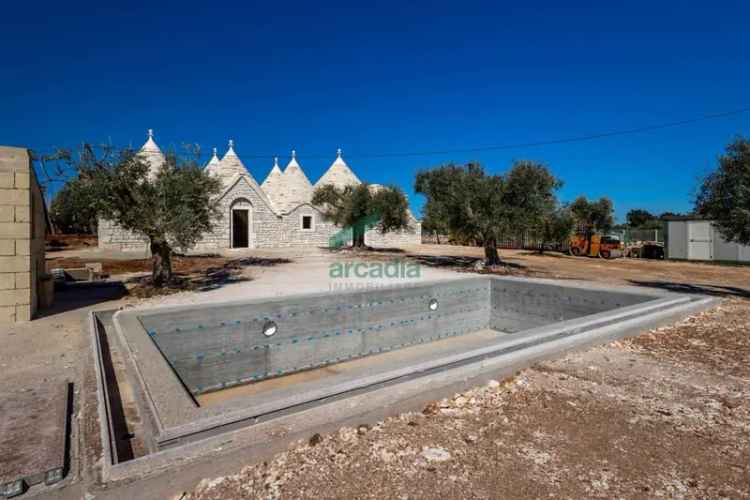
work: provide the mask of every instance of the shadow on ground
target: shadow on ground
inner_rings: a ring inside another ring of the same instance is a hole
[[[699,294],[720,297],[731,297],[750,298],[750,290],[736,287],[721,285],[684,283],[653,281],[628,280],[630,284],[637,286],[656,288],[673,292],[692,294]]]
[[[140,297],[149,297],[157,295],[166,295],[183,291],[194,291],[203,292],[217,289],[229,284],[241,282],[251,281],[251,278],[242,275],[242,269],[249,267],[269,267],[293,262],[289,259],[281,258],[244,257],[232,260],[220,266],[212,266],[200,271],[194,272],[174,273],[172,283],[165,287],[157,288],[152,286],[150,277],[134,277],[125,282],[134,285],[130,290],[130,294]]]
[[[517,254],[520,256],[532,256],[541,257],[562,258],[566,258],[570,257],[568,254],[560,252],[554,251],[547,251],[540,253],[537,251],[525,251]]]
[[[497,266],[490,268],[486,268],[476,269],[477,264],[483,262],[482,258],[467,256],[410,254],[406,256],[421,264],[429,267],[444,268],[455,268],[468,271],[478,271],[483,273],[496,274],[500,271],[504,274],[528,270],[527,266],[501,258],[501,263]]]
[[[122,282],[82,282],[80,283],[69,283],[59,288],[56,287],[55,292],[54,303],[52,307],[44,309],[38,310],[38,317],[42,318],[51,316],[76,309],[84,308],[101,303],[119,299],[128,293]]]
[[[339,253],[342,254],[350,254],[354,255],[363,254],[401,254],[405,253],[405,250],[398,248],[377,248],[373,247],[355,248],[348,246],[337,248],[322,247],[318,247],[322,250],[335,254]]]

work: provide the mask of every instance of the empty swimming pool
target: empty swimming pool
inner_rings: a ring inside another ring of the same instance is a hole
[[[360,410],[375,404],[387,404],[454,383],[518,368],[568,349],[621,336],[709,305],[711,299],[633,288],[614,289],[548,280],[489,277],[470,278],[362,292],[341,292],[194,306],[119,311],[105,321],[104,316],[91,318],[96,339],[111,336],[125,356],[148,427],[147,439],[155,451],[178,447],[260,423],[292,418],[295,413],[306,412],[309,418],[325,408],[337,408],[334,420],[345,416],[356,400]],[[106,387],[106,373],[101,369],[99,386]],[[102,364],[101,346],[97,344],[98,358]]]

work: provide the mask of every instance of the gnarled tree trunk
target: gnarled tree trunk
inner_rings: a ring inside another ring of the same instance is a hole
[[[152,282],[155,287],[161,287],[169,283],[172,278],[171,253],[172,251],[167,242],[161,239],[151,239],[150,248],[152,256]]]
[[[365,248],[365,228],[364,224],[355,224],[352,228],[352,247],[356,249],[361,249]]]
[[[484,241],[485,263],[486,266],[492,266],[500,264],[500,260],[497,248],[497,243],[495,238],[486,238]]]

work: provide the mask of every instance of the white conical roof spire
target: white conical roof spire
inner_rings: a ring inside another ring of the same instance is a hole
[[[217,174],[221,177],[224,182],[229,182],[236,175],[246,175],[252,177],[234,150],[234,142],[231,138],[228,142],[228,150],[220,162],[216,170]]]
[[[343,158],[343,153],[341,148],[338,148],[336,154],[336,158],[329,168],[315,184],[315,188],[328,184],[332,184],[338,188],[342,188],[348,185],[357,185],[362,183],[349,167]]]
[[[274,189],[274,201],[280,210],[288,211],[303,203],[308,203],[312,200],[313,187],[296,158],[296,150],[291,150],[291,159],[285,168],[280,180],[280,186]]]
[[[212,150],[212,156],[208,163],[206,164],[205,171],[210,174],[215,174],[220,164],[220,160],[219,160],[216,146]]]
[[[154,134],[153,129],[148,129],[148,135],[147,140],[138,152],[149,166],[149,178],[153,179],[165,163],[165,157],[159,147],[154,140]]]
[[[291,152],[291,158],[289,162],[286,167],[287,170],[290,166],[298,168],[301,168],[296,158],[296,150],[292,149]]]
[[[262,183],[261,187],[275,207],[281,209],[283,204],[282,202],[283,196],[281,192],[283,185],[283,174],[278,163],[278,157],[274,157],[274,162],[271,170],[266,178]]]

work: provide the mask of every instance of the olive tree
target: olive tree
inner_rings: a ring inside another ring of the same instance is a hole
[[[424,195],[436,210],[451,232],[461,238],[481,241],[484,248],[486,266],[500,264],[497,245],[500,238],[520,233],[532,227],[555,202],[555,191],[562,183],[552,175],[545,165],[531,161],[517,161],[505,175],[488,175],[479,163],[460,165],[450,164],[419,172],[416,177],[415,191]]]
[[[406,197],[402,191],[396,186],[376,186],[364,183],[357,185],[340,188],[330,184],[324,185],[316,189],[313,194],[312,203],[321,209],[324,219],[345,228],[352,228],[352,246],[356,249],[365,248],[365,233],[370,225],[374,226],[383,234],[409,227],[408,204]]]
[[[91,146],[84,146],[78,164],[79,178],[88,191],[96,213],[101,217],[113,222],[124,229],[143,236],[148,242],[152,257],[152,281],[154,286],[161,287],[170,282],[172,278],[171,258],[174,250],[186,250],[194,246],[204,234],[213,230],[215,224],[220,218],[216,197],[220,190],[220,181],[207,175],[194,160],[181,158],[174,153],[167,153],[163,166],[154,174],[143,157],[133,150],[107,151],[98,157]]]
[[[546,243],[553,243],[559,247],[568,242],[574,229],[575,223],[575,219],[570,209],[566,206],[555,206],[547,211],[536,224],[532,227],[531,232],[540,242],[538,250],[541,255],[544,252]]]
[[[65,234],[95,234],[97,229],[97,215],[88,189],[81,179],[76,177],[67,181],[54,196],[50,205],[50,217],[55,228]]]
[[[602,197],[595,201],[590,201],[584,196],[580,196],[570,205],[570,209],[575,218],[578,225],[590,242],[591,237],[594,233],[609,231],[614,224],[614,211],[612,201],[606,197]]]
[[[699,188],[695,204],[696,212],[714,221],[715,226],[725,240],[746,245],[750,245],[750,140],[740,137],[726,147],[725,154],[719,157],[717,169],[706,176],[703,180]]]

